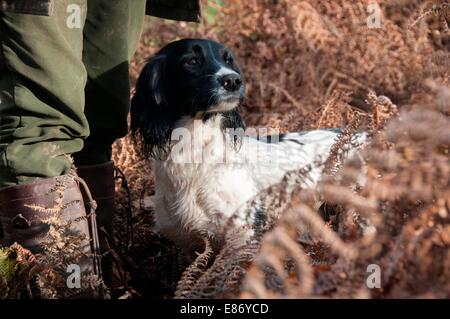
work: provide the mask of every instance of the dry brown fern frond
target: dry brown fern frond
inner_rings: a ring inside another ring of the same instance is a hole
[[[245,275],[247,268],[252,261],[259,247],[258,241],[243,242],[242,238],[247,230],[243,229],[232,229],[226,235],[225,240],[225,244],[215,258],[210,267],[204,270],[200,276],[196,273],[197,278],[195,282],[191,282],[191,286],[187,285],[179,285],[176,295],[185,298],[225,298],[235,296],[239,294],[242,279]]]
[[[68,265],[77,264],[91,261],[91,253],[86,250],[81,248],[86,246],[86,238],[79,234],[73,232],[73,224],[87,218],[87,216],[80,217],[80,220],[73,219],[65,222],[61,217],[62,210],[72,205],[80,205],[78,201],[66,202],[64,195],[70,181],[74,179],[76,175],[75,170],[71,170],[68,174],[57,179],[56,183],[49,191],[58,195],[55,200],[53,207],[41,207],[34,205],[28,206],[36,211],[46,213],[40,220],[47,225],[48,231],[41,242],[44,251],[36,256],[36,260],[41,270],[36,276],[36,281],[40,298],[67,298],[81,293],[92,292],[103,286],[102,280],[90,270],[82,272],[80,281],[82,285],[81,289],[72,290],[68,288],[66,282]]]
[[[342,164],[344,160],[348,155],[348,151],[352,146],[356,146],[354,140],[355,133],[357,133],[361,128],[363,116],[357,115],[338,136],[337,139],[330,149],[330,153],[328,157],[324,163],[324,168],[323,175],[333,175],[339,168]]]
[[[399,115],[398,107],[394,104],[392,102],[388,97],[384,96],[377,96],[374,91],[369,91],[366,102],[370,105],[372,109],[373,123],[370,128],[374,133],[378,129],[380,129],[386,124],[387,120],[391,118]]]
[[[66,282],[68,265],[77,264],[82,260],[91,260],[91,254],[79,248],[84,246],[86,242],[84,237],[73,232],[71,226],[76,220],[68,222],[63,221],[61,217],[61,211],[71,205],[80,204],[76,201],[66,203],[64,195],[69,183],[76,176],[73,169],[68,175],[61,176],[48,191],[57,194],[52,207],[44,207],[32,204],[26,206],[39,212],[39,221],[43,223],[48,227],[48,231],[39,243],[43,248],[42,252],[35,255],[16,244],[6,248],[5,253],[6,259],[2,260],[0,264],[6,263],[14,268],[10,279],[0,274],[2,284],[8,284],[8,298],[62,298],[69,297],[73,294],[67,286]],[[85,271],[81,273],[82,291],[91,291],[103,285],[102,281],[92,273]],[[81,292],[77,289],[76,294]]]
[[[304,225],[308,225],[307,231],[313,232],[318,237],[335,252],[345,258],[351,259],[356,257],[357,251],[342,241],[325,223],[316,212],[307,205],[301,203],[299,198],[292,200],[290,207],[273,229],[263,237],[260,251],[248,272],[244,282],[242,297],[247,298],[295,298],[311,296],[314,285],[314,272],[311,261],[306,252],[305,248],[299,244],[298,238],[305,229]]]
[[[449,33],[450,29],[448,24],[450,20],[450,3],[443,1],[429,1],[427,4],[428,8],[424,9],[422,13],[420,13],[418,17],[411,23],[409,27],[412,28],[418,23],[422,20],[429,16],[435,16],[437,19],[442,32],[445,33]]]
[[[214,253],[210,242],[208,238],[204,238],[205,247],[204,252],[198,255],[196,259],[189,266],[183,273],[181,278],[177,284],[177,288],[175,294],[175,299],[187,298],[193,286],[206,270],[207,266],[211,259]]]

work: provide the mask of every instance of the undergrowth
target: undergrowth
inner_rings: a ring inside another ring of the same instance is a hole
[[[344,132],[336,142],[325,165],[325,178],[313,189],[300,189],[297,184],[308,172],[290,172],[281,183],[266,190],[247,207],[251,210],[262,204],[267,212],[267,222],[246,244],[236,240],[238,230],[226,230],[224,248],[214,254],[206,237],[205,251],[190,265],[176,246],[155,231],[152,216],[153,177],[147,160],[140,156],[139,149],[128,135],[114,144],[113,160],[128,179],[118,178],[117,211],[113,247],[116,281],[112,297],[129,298],[214,298],[231,297],[254,298],[304,298],[315,297],[338,298],[387,298],[450,297],[450,161],[449,10],[448,1],[378,0],[382,15],[381,28],[369,29],[366,24],[368,1],[235,0],[226,2],[212,23],[205,21],[200,25],[149,20],[137,53],[130,69],[134,83],[147,58],[166,43],[182,37],[208,37],[224,43],[235,53],[246,77],[247,96],[243,110],[247,125],[277,128],[282,132],[329,127],[345,127]],[[15,279],[26,284],[37,258],[15,245],[0,251],[0,297],[17,296],[15,290],[7,289]],[[352,133],[366,129],[372,137],[359,156],[344,162],[339,158]],[[381,271],[380,288],[370,289],[367,283],[369,265],[377,265]],[[49,290],[48,297],[56,296]]]

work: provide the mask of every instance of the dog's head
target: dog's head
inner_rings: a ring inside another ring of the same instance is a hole
[[[160,50],[155,56],[150,59],[139,76],[136,87],[136,91],[131,103],[131,128],[133,132],[140,132],[148,149],[151,153],[154,148],[163,148],[170,138],[171,131],[178,120],[186,116],[194,118],[204,119],[215,113],[223,113],[233,120],[231,126],[240,127],[245,126],[236,109],[243,101],[245,90],[243,77],[233,54],[224,46],[214,41],[199,39],[183,39],[169,44]]]

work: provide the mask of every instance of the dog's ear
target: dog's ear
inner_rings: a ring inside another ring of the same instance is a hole
[[[142,71],[137,81],[135,93],[131,101],[131,129],[134,136],[137,132],[142,136],[144,145],[144,151],[150,156],[155,156],[159,149],[163,150],[167,146],[167,142],[169,141],[172,128],[174,122],[169,107],[169,103],[167,99],[167,81],[165,73],[165,66],[166,60],[164,55],[158,55],[150,59]]]

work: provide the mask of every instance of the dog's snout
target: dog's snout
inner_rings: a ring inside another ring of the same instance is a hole
[[[228,91],[233,92],[239,90],[242,84],[242,80],[239,74],[228,74],[219,78],[219,81],[223,88],[224,88]]]

